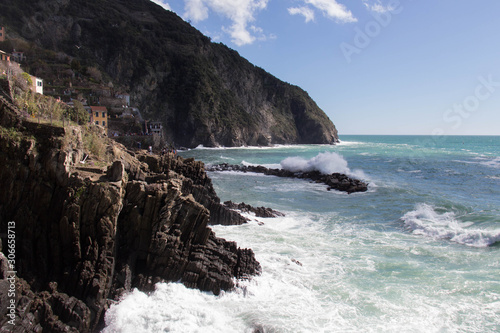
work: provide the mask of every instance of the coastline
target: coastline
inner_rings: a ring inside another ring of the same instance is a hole
[[[114,162],[90,166],[80,163],[85,155],[81,128],[68,126],[64,128],[27,122],[18,116],[18,111],[2,99],[0,103],[2,126],[11,130],[16,136],[0,136],[0,161],[4,167],[0,171],[0,180],[5,191],[0,197],[0,223],[3,229],[10,222],[16,222],[16,281],[15,318],[13,322],[1,321],[0,326],[12,331],[38,330],[80,332],[90,332],[102,328],[105,311],[113,301],[135,288],[145,291],[152,291],[155,283],[163,281],[180,281],[188,287],[211,292],[215,295],[234,287],[234,279],[246,279],[260,273],[261,269],[251,249],[241,249],[233,242],[218,238],[210,228],[211,224],[242,224],[246,221],[240,214],[220,203],[202,162],[169,154],[163,156],[131,151],[107,138],[103,138]],[[7,281],[7,259],[2,253],[1,276],[0,282]]]

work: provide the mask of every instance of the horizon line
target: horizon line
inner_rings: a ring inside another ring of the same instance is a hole
[[[448,137],[459,136],[500,136],[500,134],[445,134],[441,135],[427,134],[338,134],[338,136],[346,135],[369,136],[436,136],[440,137],[444,136]]]

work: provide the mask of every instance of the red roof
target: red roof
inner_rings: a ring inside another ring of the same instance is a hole
[[[92,110],[93,111],[103,112],[107,112],[107,108],[103,106],[90,106],[90,107]]]

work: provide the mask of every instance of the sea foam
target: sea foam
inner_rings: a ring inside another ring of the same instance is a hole
[[[500,230],[487,230],[476,228],[469,228],[474,224],[471,222],[463,222],[459,220],[454,212],[446,212],[440,213],[436,207],[428,204],[418,204],[414,210],[407,213],[401,218],[406,228],[415,234],[430,237],[436,239],[446,239],[461,244],[473,247],[485,247],[490,246],[500,241]]]
[[[500,157],[491,158],[482,156],[480,157],[476,157],[472,160],[474,161],[460,160],[454,160],[454,162],[470,164],[477,164],[497,169],[500,169]]]
[[[283,160],[280,164],[282,169],[288,170],[294,172],[305,172],[318,171],[324,174],[341,173],[359,178],[367,179],[362,170],[356,170],[352,171],[348,166],[348,162],[340,155],[334,152],[323,152],[325,153],[320,153],[314,157],[308,160],[301,157],[289,157]]]
[[[214,333],[225,332],[252,332],[242,320],[234,318],[232,313],[219,304],[225,302],[223,296],[217,297],[210,293],[204,293],[197,290],[187,288],[179,283],[157,283],[155,287],[155,291],[149,295],[135,289],[119,303],[111,305],[105,316],[106,328],[101,332],[106,333],[120,332],[125,333],[145,332],[143,333],[168,332],[189,333],[200,332]]]
[[[481,162],[480,164],[485,165],[489,167],[495,168],[499,169],[500,167],[500,157],[497,157],[493,159],[488,161]]]

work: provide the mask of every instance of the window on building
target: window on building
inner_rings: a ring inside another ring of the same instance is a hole
[[[102,117],[105,118],[106,116],[106,112],[102,112]]]
[[[99,125],[99,121],[95,121],[95,124],[98,125]]]
[[[99,113],[97,112],[95,112],[95,117],[99,117]]]
[[[102,121],[102,126],[106,126],[106,122],[104,121]]]
[[[42,82],[40,81],[38,81],[37,84],[40,88],[42,86]]]

